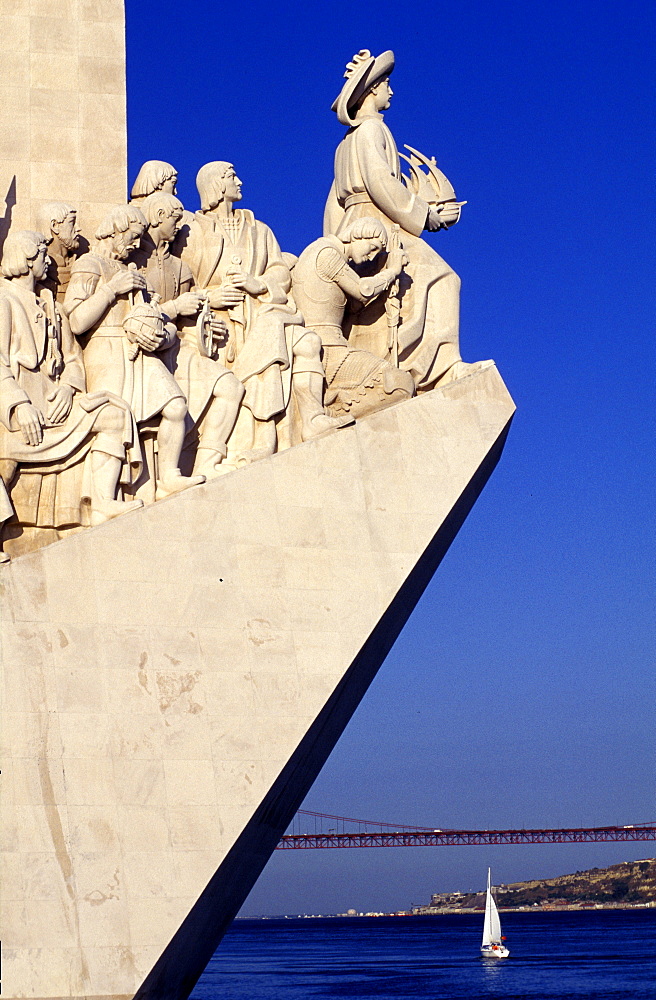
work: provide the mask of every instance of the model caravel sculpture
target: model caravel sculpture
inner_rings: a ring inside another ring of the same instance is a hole
[[[11,865],[27,871],[35,853],[47,859],[37,913],[29,879],[19,878],[3,898],[4,986],[7,997],[186,997],[375,674],[499,457],[514,407],[491,361],[465,365],[458,349],[458,277],[420,236],[455,224],[462,206],[435,165],[412,149],[407,180],[382,113],[390,104],[393,55],[361,52],[351,62],[334,110],[349,130],[338,149],[323,233],[296,258],[281,251],[271,229],[239,206],[242,185],[231,163],[213,160],[198,171],[199,212],[187,213],[175,195],[176,170],[162,160],[143,164],[128,204],[113,208],[99,224],[91,250],[79,255],[75,208],[65,201],[44,205],[40,231],[13,231],[5,241],[0,308],[2,353],[2,492],[5,550],[4,658],[10,680],[21,663],[21,685],[10,684],[10,715],[5,729],[10,810],[3,810]]]

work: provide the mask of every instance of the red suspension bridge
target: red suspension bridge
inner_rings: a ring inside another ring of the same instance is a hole
[[[292,832],[284,835],[277,846],[278,850],[390,847],[445,846],[519,844],[544,844],[656,841],[656,822],[619,826],[540,829],[470,830],[434,829],[363,820],[304,810],[299,810],[292,824]],[[301,825],[314,827],[313,832],[296,832]]]

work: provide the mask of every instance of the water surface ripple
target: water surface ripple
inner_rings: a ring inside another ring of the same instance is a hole
[[[656,1000],[656,910],[523,913],[502,913],[503,928],[512,957],[501,961],[482,960],[478,954],[482,929],[482,914],[395,918],[279,919],[235,922],[193,992],[192,1000],[349,1000],[396,1000],[419,997],[429,1000],[575,1000]]]

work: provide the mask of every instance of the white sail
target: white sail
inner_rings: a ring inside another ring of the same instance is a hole
[[[483,933],[482,944],[484,946],[501,942],[501,930],[500,921],[497,908],[491,892],[491,876],[490,869],[488,869],[488,879]]]

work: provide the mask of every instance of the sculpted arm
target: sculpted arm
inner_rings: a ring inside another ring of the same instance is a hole
[[[393,280],[397,277],[398,273],[391,268],[386,268],[373,277],[359,277],[355,271],[347,265],[334,279],[339,286],[348,296],[364,305],[388,289]]]
[[[173,322],[180,316],[196,316],[203,304],[203,296],[194,290],[194,278],[188,265],[182,261],[181,266],[179,289],[179,295],[174,299],[161,303],[159,307]]]
[[[360,277],[334,248],[326,247],[320,253],[317,259],[317,268],[320,275],[328,280],[334,281],[348,297],[364,305],[385,291],[400,272],[403,259],[402,252],[392,258],[392,252],[389,256],[391,265],[398,263],[398,269],[390,265],[374,276]]]
[[[82,260],[80,269],[74,266],[64,302],[64,311],[68,317],[73,334],[79,336],[85,333],[100,321],[107,311],[115,302],[117,297],[126,295],[133,291],[140,291],[146,288],[145,278],[135,270],[119,270],[108,282],[100,285],[100,273]]]
[[[400,178],[396,177],[388,163],[385,134],[377,121],[366,121],[356,130],[355,145],[359,167],[364,184],[371,201],[393,222],[397,223],[408,232],[418,236],[425,228],[429,213],[429,205],[407,189]]]
[[[13,376],[11,368],[11,355],[12,313],[9,301],[5,298],[0,298],[0,420],[7,429],[11,429],[10,424],[13,411],[18,404],[31,402],[28,396],[20,387]]]
[[[34,446],[39,445],[43,439],[43,428],[45,424],[45,418],[39,409],[33,405],[28,395],[23,391],[14,378],[11,369],[11,341],[13,330],[13,318],[11,305],[7,299],[0,299],[0,379],[0,418],[8,430],[19,429],[25,443]]]
[[[177,316],[196,317],[208,300],[211,302],[211,291],[202,292],[196,289],[194,277],[189,267],[183,261],[180,279],[180,294],[173,302],[163,304],[162,311],[167,312],[167,306],[172,306]],[[213,333],[217,335],[227,336],[228,330],[224,320],[212,313],[210,322]]]
[[[232,266],[225,272],[235,287],[255,297],[266,296],[265,301],[278,304],[284,304],[287,300],[287,294],[291,287],[291,272],[284,261],[277,241],[271,230],[262,223],[256,222],[257,238],[263,239],[266,247],[266,256],[263,268],[260,274],[249,273],[238,265]]]
[[[116,296],[109,283],[98,286],[100,281],[100,274],[94,271],[73,270],[64,301],[64,311],[69,321],[72,333],[78,336],[84,334],[100,320],[115,301]]]
[[[49,394],[48,420],[54,424],[62,423],[68,416],[71,410],[75,392],[84,392],[86,387],[81,348],[71,332],[69,322],[60,312],[61,346],[64,367],[58,386]]]
[[[60,383],[70,386],[74,390],[81,393],[86,392],[86,382],[81,347],[72,333],[69,322],[66,316],[60,313],[62,349],[64,364],[64,370],[61,376]]]
[[[278,243],[272,231],[267,227],[266,235],[267,257],[267,265],[262,276],[262,280],[271,302],[286,302],[287,296],[292,286],[291,272],[284,260]]]

